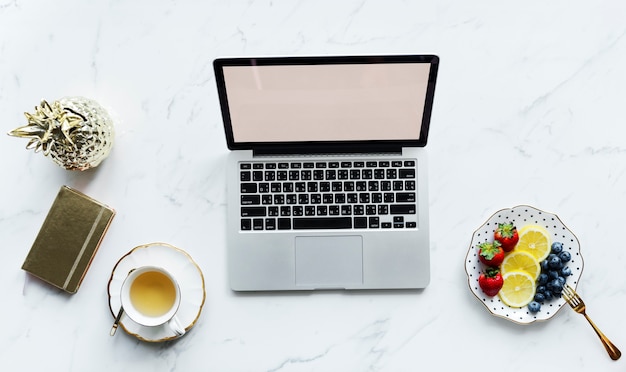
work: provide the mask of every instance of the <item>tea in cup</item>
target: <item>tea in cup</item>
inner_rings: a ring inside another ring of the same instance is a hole
[[[121,303],[125,314],[136,323],[148,327],[153,327],[167,324],[178,337],[186,332],[176,317],[176,313],[180,305],[181,297],[179,286],[177,282],[169,272],[162,268],[154,266],[144,266],[132,270],[124,281],[121,291]]]

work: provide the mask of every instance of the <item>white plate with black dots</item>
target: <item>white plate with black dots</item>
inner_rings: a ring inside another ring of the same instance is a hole
[[[487,268],[478,258],[479,244],[486,242],[492,242],[499,223],[513,223],[518,230],[527,225],[538,225],[545,228],[548,232],[552,242],[561,242],[563,249],[571,258],[566,264],[571,274],[565,277],[565,281],[573,288],[576,288],[583,271],[584,264],[578,239],[563,223],[557,215],[526,205],[521,205],[514,207],[497,211],[481,226],[474,233],[465,260],[465,268],[470,290],[492,315],[506,319],[519,324],[528,324],[538,321],[544,321],[553,317],[566,303],[562,296],[555,296],[549,300],[540,301],[541,309],[537,312],[531,312],[527,307],[517,308],[511,307],[502,302],[498,295],[488,296],[483,292],[478,283],[479,276]]]

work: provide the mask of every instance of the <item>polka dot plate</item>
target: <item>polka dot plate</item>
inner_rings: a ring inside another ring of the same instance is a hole
[[[528,324],[538,321],[544,321],[553,317],[562,307],[567,305],[562,297],[556,297],[549,301],[543,302],[540,311],[535,313],[530,312],[527,307],[519,308],[512,308],[502,302],[498,295],[491,297],[484,294],[478,284],[478,276],[487,268],[478,260],[478,245],[493,240],[494,233],[499,223],[506,223],[511,222],[519,229],[526,225],[535,224],[547,228],[552,242],[558,241],[563,243],[563,250],[571,253],[571,261],[566,264],[571,269],[572,275],[567,277],[566,281],[572,288],[576,288],[582,273],[584,264],[580,251],[580,245],[578,239],[561,221],[556,215],[525,205],[521,205],[512,208],[499,210],[495,213],[481,226],[474,232],[465,261],[465,266],[470,290],[491,314],[519,324]]]

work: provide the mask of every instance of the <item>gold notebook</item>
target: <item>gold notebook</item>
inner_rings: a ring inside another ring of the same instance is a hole
[[[69,293],[76,293],[90,265],[115,214],[114,210],[82,193],[67,186],[62,186],[23,264],[22,269],[59,288]]]

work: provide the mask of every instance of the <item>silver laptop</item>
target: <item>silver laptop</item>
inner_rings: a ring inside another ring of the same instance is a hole
[[[439,59],[432,55],[220,58],[213,61],[227,142],[230,153],[227,166],[227,234],[229,286],[235,291],[423,288],[429,283],[430,273],[426,146]]]

